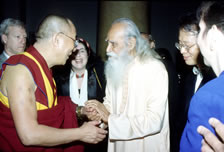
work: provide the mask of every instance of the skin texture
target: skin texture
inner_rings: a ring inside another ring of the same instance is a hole
[[[26,32],[24,28],[19,26],[9,26],[8,28],[8,32],[9,31],[7,35],[3,34],[2,36],[2,40],[4,44],[4,48],[7,54],[10,56],[23,52],[25,48],[26,44],[26,40],[27,36]]]
[[[96,121],[89,122],[84,124],[79,128],[71,129],[59,129],[43,125],[38,124],[37,119],[37,115],[35,94],[36,86],[31,74],[25,66],[19,64],[15,66],[7,66],[5,70],[4,75],[0,84],[0,88],[5,96],[8,96],[9,101],[10,109],[12,113],[17,132],[21,141],[24,145],[53,146],[62,144],[67,143],[78,140],[83,141],[89,143],[97,143],[105,138],[106,131],[95,126],[100,123]],[[76,38],[76,30],[74,25],[69,20],[70,26],[65,28],[68,36],[58,33],[53,34],[50,38],[46,39],[43,41],[38,41],[33,45],[45,59],[49,68],[55,65],[59,65],[65,63],[68,57],[74,50],[74,41],[70,38]]]
[[[88,61],[88,56],[87,51],[82,43],[79,43],[79,45],[77,47],[78,52],[75,59],[71,61],[73,71],[77,72],[75,73],[83,74],[86,68],[86,65]]]
[[[125,27],[125,26],[120,23],[116,24],[112,25],[112,26],[109,31],[107,36],[106,40],[108,43],[108,45],[106,51],[108,53],[112,51],[113,52],[117,54],[118,55],[119,55],[121,51],[121,49],[122,51],[125,46],[124,39],[124,30],[121,29]]]
[[[180,52],[182,55],[184,59],[186,64],[189,65],[197,65],[197,58],[199,54],[200,51],[199,48],[196,43],[197,43],[197,39],[196,35],[195,35],[190,32],[184,31],[186,30],[181,29],[179,32],[179,44],[182,45],[189,47],[191,48],[189,50],[183,47],[181,48]]]
[[[124,32],[125,24],[119,23],[115,23],[117,24],[113,24],[108,33],[106,40],[108,43],[108,45],[106,51],[108,53],[112,52],[118,55],[124,50],[126,50],[130,53],[129,54],[133,55],[135,54],[135,50],[136,40],[134,39],[129,39],[128,43],[126,46],[125,41]],[[108,119],[110,114],[104,105],[105,104],[103,104],[96,100],[88,100],[90,101],[86,102],[86,106],[88,109],[87,111],[89,112],[88,117],[89,119],[94,120],[99,120],[99,118],[105,123],[107,124],[108,123]],[[112,58],[112,56],[109,57]]]
[[[204,137],[204,139],[202,141],[202,146],[201,151],[204,152],[223,152],[224,150],[224,143],[223,145],[224,137],[224,125],[218,120],[214,118],[210,118],[209,120],[209,124],[214,128],[216,132],[220,137],[221,140],[218,139],[211,131],[206,128],[202,126],[199,126],[197,130],[199,134],[203,135]]]

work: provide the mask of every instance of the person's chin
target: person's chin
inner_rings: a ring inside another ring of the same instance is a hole
[[[190,66],[194,66],[196,64],[191,61],[187,60],[185,61],[186,65]]]
[[[111,61],[117,59],[115,57],[109,56],[108,59],[108,61]]]
[[[18,49],[17,52],[20,53],[24,52],[24,49]]]

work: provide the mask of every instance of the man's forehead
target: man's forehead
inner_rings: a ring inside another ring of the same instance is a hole
[[[9,26],[8,29],[8,33],[9,35],[19,33],[27,35],[26,34],[26,29],[25,31],[24,27],[20,26]]]
[[[21,26],[14,25],[12,26],[8,26],[8,29],[11,30],[15,30],[19,29],[26,30]]]
[[[124,28],[121,26],[117,24],[114,24],[110,29],[107,35],[107,36],[106,40],[110,41],[114,41],[119,38],[123,38],[124,36]]]

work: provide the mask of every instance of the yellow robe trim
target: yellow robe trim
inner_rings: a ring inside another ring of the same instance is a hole
[[[43,77],[44,82],[46,90],[48,101],[49,107],[50,109],[53,105],[53,102],[54,98],[52,88],[48,79],[45,73],[40,64],[32,55],[27,52],[23,52],[25,53],[21,53],[33,60],[38,66],[40,70]],[[9,104],[8,99],[0,90],[0,99],[3,104],[7,107],[9,108]],[[41,110],[48,109],[48,107],[42,104],[37,101],[36,102],[36,106],[37,110]],[[57,96],[55,99],[55,102],[54,106],[58,105],[57,104]],[[53,83],[55,84],[55,82],[53,79]],[[56,92],[55,88],[54,91],[55,92]]]
[[[9,104],[8,99],[0,90],[0,102],[2,102],[2,104],[3,104],[7,107],[9,108]]]
[[[40,70],[43,77],[44,82],[46,90],[48,101],[49,107],[50,109],[53,105],[54,100],[52,99],[54,99],[54,95],[52,89],[52,88],[48,79],[45,73],[40,64],[32,55],[27,52],[24,52],[23,54],[28,57],[32,59],[38,66]],[[37,109],[40,110],[46,109],[48,108],[44,105],[38,102],[36,102]],[[55,105],[57,105],[57,97],[55,100]],[[55,82],[54,83],[55,85]]]

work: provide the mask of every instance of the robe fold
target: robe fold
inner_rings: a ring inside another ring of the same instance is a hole
[[[159,61],[154,59],[150,59],[144,62],[145,63],[140,62],[138,58],[135,58],[133,62],[131,62],[125,70],[124,75],[122,79],[122,83],[119,87],[115,87],[110,81],[107,81],[106,93],[106,97],[104,99],[104,104],[110,113],[108,120],[109,133],[108,152],[169,152],[170,150],[169,130],[168,107],[168,77],[167,72],[163,64]]]
[[[72,103],[70,97],[57,97],[56,86],[50,69],[49,69],[45,60],[33,46],[30,46],[27,51],[21,54],[10,57],[2,66],[0,76],[1,78],[3,74],[6,66],[13,66],[19,64],[21,64],[28,68],[32,75],[37,88],[35,92],[37,113],[38,118],[37,119],[38,123],[41,124],[57,128],[77,128],[78,125],[75,113],[76,105]],[[51,147],[35,146],[24,146],[21,142],[16,131],[16,130],[11,113],[8,101],[8,97],[6,96],[0,91],[0,123],[1,121],[0,130],[0,151],[19,151],[26,152],[30,151],[35,152],[63,152],[61,151],[70,152],[83,152],[83,146],[79,142],[75,142],[68,144]]]

